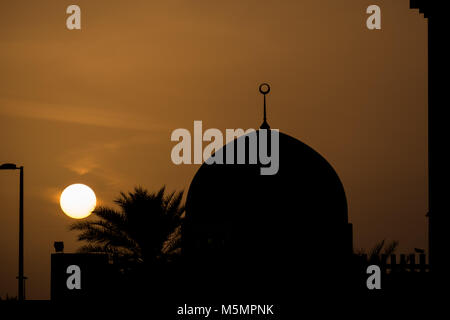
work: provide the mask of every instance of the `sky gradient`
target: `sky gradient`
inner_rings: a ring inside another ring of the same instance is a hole
[[[415,248],[427,248],[427,34],[426,19],[415,10],[409,10],[409,1],[376,1],[382,11],[382,30],[369,31],[366,27],[366,9],[373,1],[350,0],[264,1],[243,0],[237,1],[175,0],[161,1],[17,1],[0,2],[0,163],[11,162],[25,166],[25,270],[28,299],[48,299],[50,295],[50,255],[53,251],[53,241],[64,241],[66,253],[77,250],[76,233],[67,231],[72,220],[62,213],[58,201],[62,189],[73,183],[85,183],[95,191],[100,204],[110,205],[119,192],[141,185],[153,191],[165,184],[169,190],[187,189],[198,165],[173,165],[169,155],[175,143],[170,141],[171,132],[179,127],[193,130],[193,120],[203,120],[203,128],[256,128],[262,123],[262,97],[257,90],[261,82],[270,82],[272,92],[267,96],[269,124],[311,146],[331,163],[343,182],[349,205],[349,218],[354,230],[354,248],[369,248],[381,239],[400,240],[400,252],[409,253]],[[17,294],[18,172],[0,171],[0,296]],[[82,31],[68,31],[65,26],[66,6],[75,3],[82,9]]]

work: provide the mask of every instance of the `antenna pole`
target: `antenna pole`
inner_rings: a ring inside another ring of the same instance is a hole
[[[266,109],[266,93],[267,95],[270,91],[270,87],[269,84],[265,83],[263,83],[259,86],[259,90],[262,95],[263,93],[264,99],[264,107],[263,118],[263,122],[261,126],[259,127],[262,129],[270,129],[270,127],[268,123],[267,124]]]

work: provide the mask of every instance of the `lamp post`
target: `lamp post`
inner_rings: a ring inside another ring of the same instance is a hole
[[[23,185],[24,167],[22,166],[18,167],[14,164],[10,163],[7,163],[0,165],[0,170],[20,170],[20,187],[19,220],[19,267],[18,275],[17,280],[18,278],[18,300],[22,302],[25,298],[24,289],[24,278],[25,280],[24,273],[24,233],[23,222],[24,218],[23,209]]]

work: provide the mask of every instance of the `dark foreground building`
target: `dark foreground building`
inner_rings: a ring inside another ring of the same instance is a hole
[[[101,299],[107,296],[112,283],[114,279],[109,278],[110,274],[110,266],[108,262],[108,256],[104,254],[90,254],[64,253],[55,253],[51,255],[51,300],[56,301],[63,301],[92,300]]]

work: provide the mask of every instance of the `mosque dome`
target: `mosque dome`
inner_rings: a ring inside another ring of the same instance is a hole
[[[248,134],[240,137],[216,152],[215,156],[226,158],[227,147],[234,148],[235,164],[203,164],[193,178],[187,195],[184,233],[186,254],[201,264],[232,274],[231,278],[236,278],[236,274],[240,274],[248,280],[250,274],[256,276],[283,269],[283,273],[296,273],[311,261],[323,265],[322,259],[325,255],[329,259],[338,259],[352,252],[351,226],[348,222],[347,203],[344,187],[335,170],[319,153],[302,142],[286,134],[279,132],[279,166],[275,175],[261,175],[261,163],[250,164],[248,154],[251,139]],[[236,164],[236,149],[240,142],[244,142],[247,153],[245,164]],[[265,118],[261,129],[256,131],[258,142],[261,137],[261,130],[270,130]],[[274,143],[273,136],[269,143]]]
[[[236,246],[243,250],[247,246],[253,250],[265,243],[263,250],[267,251],[267,247],[288,238],[287,232],[293,232],[298,238],[307,237],[303,240],[318,238],[328,238],[335,233],[333,229],[345,228],[348,223],[346,195],[342,184],[335,170],[319,153],[300,141],[286,134],[279,132],[279,171],[273,175],[261,175],[261,164],[203,164],[194,176],[188,192],[186,206],[186,223],[189,230],[196,239],[198,246],[214,245],[213,241],[229,242],[231,246]],[[226,145],[215,154],[220,156],[226,152]],[[312,235],[327,229],[328,235]],[[243,136],[233,142],[237,145],[239,139],[247,139]]]

